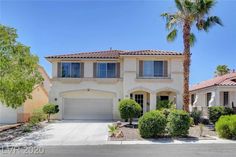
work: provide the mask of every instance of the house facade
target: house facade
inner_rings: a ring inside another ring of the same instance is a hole
[[[132,51],[108,50],[109,51],[88,52],[72,54],[49,56],[45,58],[52,63],[52,87],[49,96],[50,102],[59,105],[60,112],[55,117],[59,119],[120,119],[118,108],[118,103],[121,99],[128,98],[132,98],[142,106],[143,113],[156,109],[156,104],[158,100],[170,100],[176,103],[177,108],[182,108],[183,82],[183,55],[180,53],[167,51],[149,50]]]
[[[191,100],[190,105],[192,108],[195,107],[199,110],[202,110],[204,116],[208,116],[208,107],[213,106],[224,106],[236,109],[236,74],[235,72],[231,72],[231,73],[221,76],[216,77],[212,79],[204,81],[198,84],[194,85],[190,87],[190,93],[191,97],[190,102]]]
[[[28,121],[34,110],[40,108],[44,105],[49,102],[49,97],[48,97],[51,86],[51,81],[45,70],[44,71],[43,67],[39,66],[38,69],[44,79],[43,83],[35,86],[35,87],[31,94],[32,98],[33,99],[27,99],[22,106],[17,108],[18,109],[13,109],[4,105],[0,103],[0,123],[11,123],[24,122]]]

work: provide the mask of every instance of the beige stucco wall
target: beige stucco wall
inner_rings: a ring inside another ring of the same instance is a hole
[[[70,93],[70,91],[77,92],[86,91],[88,92],[83,93],[83,97],[92,97],[94,92],[99,92],[100,94],[105,96],[108,93],[112,94],[114,98],[113,105],[113,113],[114,119],[119,119],[118,106],[118,100],[120,99],[127,98],[131,92],[140,91],[144,91],[150,93],[150,103],[152,104],[151,109],[156,105],[156,93],[162,91],[171,91],[176,93],[177,101],[177,107],[182,109],[183,79],[183,73],[182,62],[183,58],[177,56],[167,57],[155,57],[123,57],[118,60],[111,60],[114,61],[120,62],[120,78],[104,79],[93,78],[93,64],[94,60],[81,60],[84,64],[84,78],[57,78],[57,63],[59,60],[52,62],[52,77],[53,75],[52,83],[52,87],[50,93],[50,102],[54,103],[59,105],[60,111],[56,117],[61,119],[63,114],[63,97],[64,97],[63,93]],[[156,60],[169,60],[168,65],[170,78],[166,79],[137,79],[138,67],[138,63],[139,59]]]
[[[40,108],[44,105],[49,102],[49,99],[47,93],[43,90],[41,86],[37,86],[39,87],[35,88],[31,94],[32,95],[32,99],[27,99],[23,106],[23,112],[26,114],[32,114],[32,112],[36,109]]]

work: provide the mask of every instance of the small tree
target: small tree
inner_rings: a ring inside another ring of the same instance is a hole
[[[119,108],[120,114],[122,119],[129,119],[129,124],[132,125],[133,118],[138,118],[141,114],[142,109],[141,107],[138,103],[131,99],[125,99],[119,102]]]
[[[39,60],[37,56],[31,53],[30,47],[26,46],[22,44],[16,40],[18,36],[15,29],[0,24],[0,102],[8,107],[14,108],[15,109],[21,106],[28,99],[32,98],[31,94],[34,89],[36,85],[40,84],[43,80],[42,76],[38,70],[38,64]]]
[[[46,115],[47,113],[47,117],[48,123],[50,120],[50,116],[51,114],[55,114],[59,112],[59,110],[58,105],[55,105],[50,103],[45,105],[44,104],[43,111]]]

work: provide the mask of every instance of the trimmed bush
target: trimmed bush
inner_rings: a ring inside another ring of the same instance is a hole
[[[47,113],[47,119],[49,123],[50,120],[50,116],[51,114],[55,114],[59,112],[59,110],[58,105],[55,105],[50,103],[43,106],[43,111],[46,115]]]
[[[194,122],[194,120],[191,116],[190,119],[190,125],[191,127],[195,125]]]
[[[119,102],[119,110],[121,118],[125,120],[128,119],[129,119],[129,122],[131,126],[132,124],[133,118],[138,118],[141,114],[142,109],[140,105],[132,99],[124,99]]]
[[[159,111],[152,111],[145,113],[140,119],[139,117],[138,126],[139,132],[142,137],[147,138],[163,135],[165,133],[165,129],[167,122],[165,115]]]
[[[158,101],[156,105],[156,109],[159,109],[157,110],[164,108],[171,109],[169,108],[174,108],[175,104],[172,102],[168,100],[161,100],[159,101]]]
[[[190,115],[193,119],[195,125],[198,125],[200,123],[201,117],[202,112],[197,110],[193,110],[190,114]]]
[[[171,111],[172,110],[174,109],[161,108],[163,109],[160,109],[160,111],[165,115],[166,119]]]
[[[232,139],[236,139],[236,115],[224,115],[226,116],[221,116],[218,121],[217,121],[215,126],[217,134],[221,137],[223,138]]]
[[[209,107],[209,118],[211,122],[215,124],[219,118],[223,115],[230,115],[234,113],[232,109],[227,107],[221,106],[211,106],[213,107]]]
[[[30,121],[28,122],[32,125],[35,125],[42,121],[46,119],[46,117],[42,109],[35,109],[33,112],[31,118],[30,116]]]
[[[188,135],[188,131],[190,127],[190,117],[189,113],[186,112],[182,110],[172,110],[168,116],[167,122],[168,120],[167,127],[168,133],[172,136],[184,136]]]

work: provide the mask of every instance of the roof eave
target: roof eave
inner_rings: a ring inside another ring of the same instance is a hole
[[[164,57],[179,57],[183,58],[185,56],[181,54],[170,54],[168,55],[119,55],[122,57],[151,57],[155,56],[155,57],[159,56]]]
[[[61,60],[66,61],[81,60],[118,60],[120,59],[115,57],[113,58],[49,58],[45,57],[45,59],[52,63],[52,62],[57,61],[63,61]]]

